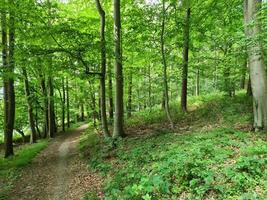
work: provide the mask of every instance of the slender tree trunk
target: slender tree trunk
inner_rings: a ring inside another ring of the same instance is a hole
[[[97,7],[100,17],[101,24],[100,31],[101,45],[100,43],[101,51],[101,68],[100,87],[100,98],[101,103],[100,107],[101,115],[101,120],[103,132],[105,137],[109,137],[110,135],[108,128],[107,118],[106,111],[106,91],[105,87],[106,73],[106,49],[105,30],[105,25],[106,21],[105,16],[105,12],[102,7],[99,0],[96,0],[96,3]]]
[[[114,30],[115,50],[115,79],[116,83],[115,92],[115,112],[113,138],[121,137],[125,135],[123,127],[124,120],[123,122],[124,115],[123,104],[123,74],[122,59],[121,38],[121,21],[120,4],[120,0],[114,0]]]
[[[167,66],[165,52],[164,34],[165,34],[165,17],[166,12],[165,7],[165,0],[163,0],[162,12],[162,16],[161,33],[161,52],[162,56],[163,72],[163,77],[164,95],[165,111],[167,115],[167,117],[168,119],[172,128],[174,128],[174,126],[173,122],[171,118],[169,104],[168,86],[167,71]]]
[[[85,104],[81,103],[81,121],[85,121],[85,116],[84,105]]]
[[[132,113],[132,74],[131,69],[129,73],[128,88],[128,95],[127,110],[127,117],[130,118]]]
[[[43,125],[43,137],[46,138],[47,138],[48,134],[48,96],[47,92],[46,83],[45,77],[41,71],[40,76],[40,80],[42,93],[43,99],[43,118],[44,116],[43,122],[44,120]]]
[[[261,44],[257,37],[258,37],[261,31],[260,24],[257,18],[257,15],[261,7],[262,0],[245,0],[244,2],[245,18],[246,30],[245,30],[247,38],[253,39],[254,41],[248,44],[248,49],[249,67],[251,80],[251,84],[253,96],[254,112],[254,124],[255,130],[267,129],[267,84],[265,66],[262,55]],[[252,22],[254,24],[251,26]]]
[[[52,55],[49,55],[48,58],[48,79],[47,83],[48,97],[48,135],[51,139],[52,138],[55,136],[56,129],[55,112],[54,95],[53,76],[53,59]],[[52,14],[51,11],[51,1],[49,0],[47,0],[48,8],[48,15],[49,17],[47,26],[50,27],[52,26],[51,18],[50,20]],[[48,45],[50,46],[51,45],[51,41],[48,41]]]
[[[188,66],[189,56],[189,52],[190,28],[190,13],[189,0],[186,0],[187,4],[186,12],[184,22],[184,33],[183,37],[184,37],[183,56],[183,60],[182,77],[182,81],[181,100],[181,107],[184,112],[188,111],[187,110],[187,91],[188,73]]]
[[[22,73],[24,77],[24,85],[25,95],[27,100],[28,110],[28,117],[31,130],[31,134],[30,143],[36,143],[37,139],[37,137],[34,117],[33,110],[33,101],[32,97],[30,93],[30,88],[28,78],[27,72],[25,67],[22,68]]]
[[[150,90],[152,90],[151,81],[151,66],[149,63],[148,72],[148,101],[150,111],[152,108],[152,100],[151,95],[152,91]]]
[[[163,87],[163,90],[161,102],[161,106],[162,110],[165,110],[165,90]]]
[[[112,81],[112,77],[111,64],[109,64],[109,70],[108,75],[109,73],[108,77],[109,75],[109,115],[110,121],[113,121],[113,113],[114,111],[113,106],[114,108],[113,103],[113,90]]]
[[[13,132],[14,128],[15,108],[15,101],[14,82],[13,78],[14,66],[14,42],[15,38],[14,33],[15,33],[14,16],[14,12],[10,9],[9,32],[9,37],[7,35],[7,24],[6,11],[4,10],[2,11],[1,16],[2,43],[2,52],[3,72],[4,100],[4,139],[5,153],[5,157],[8,157],[14,155],[13,148]],[[12,0],[8,2],[12,4],[14,3]],[[9,38],[9,46],[8,43],[8,38]]]
[[[63,95],[62,100],[62,131],[65,132],[65,111],[66,97],[65,84],[65,80],[63,76],[62,81],[62,91]]]
[[[67,106],[67,127],[70,128],[70,104],[69,89],[69,81],[67,77],[66,82],[66,92]]]
[[[54,98],[54,94],[53,81],[51,75],[48,78],[48,133],[50,138],[53,138],[55,135],[55,115]]]
[[[101,95],[100,86],[99,84],[98,93],[98,118],[100,122],[101,120],[101,124],[102,126],[101,112]]]
[[[38,139],[39,138],[43,137],[41,136],[41,132],[39,128],[39,118],[38,114],[39,110],[38,112],[38,108],[39,107],[35,106],[35,118],[34,116],[35,122],[35,128],[38,135]]]
[[[196,78],[196,96],[199,96],[200,94],[200,71],[199,67],[197,67]]]

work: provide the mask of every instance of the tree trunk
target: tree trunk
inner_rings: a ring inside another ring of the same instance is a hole
[[[39,138],[43,137],[41,136],[41,132],[39,128],[39,119],[38,114],[39,110],[38,112],[38,108],[39,107],[35,106],[35,118],[34,116],[35,122],[35,128],[38,135],[38,139]]]
[[[37,139],[37,135],[36,130],[34,117],[33,110],[33,101],[32,97],[30,93],[30,88],[28,78],[27,72],[25,67],[22,68],[22,73],[24,77],[24,86],[25,94],[27,102],[28,108],[28,117],[31,130],[31,134],[30,143],[36,143]]]
[[[40,79],[41,87],[43,98],[43,115],[44,119],[42,120],[44,120],[43,125],[43,137],[46,138],[47,138],[48,134],[48,97],[47,93],[46,82],[45,77],[41,71],[40,75]]]
[[[167,117],[169,121],[172,128],[174,128],[174,126],[173,122],[171,118],[169,104],[168,88],[167,71],[167,66],[165,52],[164,33],[165,35],[165,11],[166,13],[165,6],[165,0],[163,0],[162,12],[162,16],[161,33],[161,52],[162,56],[163,72],[163,79],[164,95],[165,111],[167,115]]]
[[[109,63],[109,70],[108,75],[109,73],[108,77],[109,75],[109,116],[111,122],[113,119],[113,111],[114,113],[113,104],[113,92],[112,79],[112,75],[111,66]]]
[[[85,116],[84,105],[85,104],[81,103],[81,120],[82,122],[85,121]]]
[[[121,137],[125,135],[123,127],[124,120],[123,122],[124,115],[123,104],[123,76],[122,59],[121,38],[121,21],[120,4],[120,0],[114,0],[114,31],[115,51],[115,80],[116,84],[115,89],[115,112],[113,138]]]
[[[197,67],[196,78],[196,96],[199,96],[200,94],[200,71],[199,67]]]
[[[247,94],[248,96],[252,96],[253,95],[252,92],[251,83],[251,79],[249,75],[249,79],[247,85]]]
[[[132,113],[132,74],[131,69],[129,73],[128,88],[128,95],[127,110],[127,117],[130,118]]]
[[[189,52],[189,43],[190,37],[189,39],[190,27],[190,13],[189,0],[186,0],[187,4],[185,17],[184,24],[184,32],[183,37],[184,37],[183,56],[183,60],[182,77],[182,81],[181,100],[181,107],[184,112],[188,111],[187,110],[187,90],[188,74],[188,70]]]
[[[66,97],[65,84],[65,80],[63,76],[62,81],[62,94],[63,92],[62,96],[63,94],[62,101],[62,121],[61,119],[62,123],[62,131],[65,132],[65,111]]]
[[[249,70],[250,70],[251,84],[253,96],[254,118],[254,127],[256,131],[262,129],[266,130],[267,128],[267,85],[266,87],[267,82],[266,78],[265,65],[263,61],[261,46],[260,42],[257,37],[258,37],[261,31],[260,27],[260,23],[258,22],[257,15],[260,9],[261,5],[261,0],[245,0],[244,6],[245,14],[245,20],[246,28],[245,30],[247,38],[253,39],[254,41],[249,43],[248,46]],[[254,23],[251,27],[251,25],[254,21]]]
[[[41,132],[39,128],[39,119],[38,114],[39,110],[38,112],[38,108],[36,105],[35,110],[35,118],[34,116],[35,122],[35,128],[38,135],[38,138],[41,138],[42,137]]]
[[[152,108],[152,99],[151,95],[152,91],[150,90],[152,90],[151,81],[151,66],[149,63],[148,72],[148,101],[150,111]]]
[[[105,137],[109,137],[110,135],[108,128],[107,118],[106,111],[106,91],[105,87],[106,71],[106,49],[105,30],[105,25],[106,21],[105,16],[105,12],[102,7],[99,0],[96,0],[96,3],[97,7],[100,17],[101,24],[100,31],[101,45],[100,43],[101,53],[101,68],[100,87],[100,98],[101,103],[100,107],[101,115],[101,120],[103,132]]]
[[[69,81],[67,77],[66,82],[66,92],[67,106],[67,127],[70,128],[70,105],[69,90]]]
[[[10,9],[9,34],[7,38],[7,25],[6,12],[4,9],[1,14],[1,19],[2,41],[2,55],[3,69],[4,103],[4,139],[5,153],[5,157],[12,156],[14,154],[13,149],[13,132],[14,128],[15,108],[15,101],[14,82],[13,78],[14,66],[14,41],[15,39],[14,34],[15,30],[14,23],[14,13]],[[8,1],[12,4],[13,4],[13,1]],[[8,39],[9,37],[9,46],[8,43]]]
[[[53,81],[51,75],[48,78],[48,133],[50,138],[53,138],[55,135],[55,118],[54,101],[54,94]]]

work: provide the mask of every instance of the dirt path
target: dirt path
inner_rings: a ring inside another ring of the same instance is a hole
[[[43,152],[36,157],[31,165],[23,170],[22,175],[14,186],[14,189],[11,193],[8,199],[13,200],[76,200],[83,199],[84,194],[87,192],[96,192],[100,200],[104,198],[101,192],[101,186],[102,180],[95,174],[89,171],[84,163],[80,160],[77,146],[80,134],[88,127],[84,125],[73,131],[67,133],[55,139],[50,144]]]

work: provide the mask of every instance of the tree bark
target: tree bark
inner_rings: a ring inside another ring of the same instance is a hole
[[[5,158],[14,155],[13,146],[13,132],[14,128],[15,108],[15,100],[14,81],[13,77],[14,69],[14,51],[15,31],[14,12],[11,7],[9,14],[10,14],[9,23],[9,35],[7,35],[7,14],[5,10],[2,11],[1,16],[2,43],[2,51],[3,73],[4,107],[4,138],[5,154]],[[15,3],[11,0],[9,2],[12,6]],[[8,40],[9,37],[9,42]]]
[[[105,12],[102,7],[99,0],[96,0],[96,4],[98,12],[99,12],[101,24],[100,31],[100,38],[101,42],[100,46],[101,50],[101,67],[100,86],[100,100],[101,106],[100,104],[101,117],[102,129],[105,137],[109,137],[110,135],[108,128],[107,118],[106,111],[106,91],[105,87],[106,71],[106,48],[105,31],[106,21],[105,16]]]
[[[70,104],[69,89],[69,81],[67,77],[66,82],[66,93],[67,107],[67,127],[70,128]]]
[[[113,106],[114,108],[113,101],[113,91],[112,76],[111,66],[109,63],[108,77],[109,75],[109,115],[110,121],[113,121],[113,113],[114,111]]]
[[[38,113],[39,111],[37,105],[35,108],[35,118],[34,116],[35,122],[35,128],[38,135],[38,138],[41,138],[42,137],[41,132],[39,128],[39,118]]]
[[[200,71],[199,67],[197,67],[196,78],[196,96],[199,96],[200,94]]]
[[[41,71],[40,76],[40,81],[42,93],[43,99],[43,118],[44,116],[43,121],[44,121],[43,124],[43,137],[46,138],[47,138],[48,134],[48,98],[46,84],[46,80],[44,79],[46,79],[43,73]]]
[[[247,96],[253,96],[252,92],[251,83],[251,79],[249,75],[249,79],[247,85]]]
[[[85,116],[84,105],[85,104],[81,103],[81,120],[82,122],[85,121]]]
[[[66,97],[65,84],[65,80],[63,76],[62,81],[62,94],[63,92],[62,97],[63,95],[62,100],[62,121],[61,119],[62,123],[62,131],[65,132],[65,111]]]
[[[127,110],[127,117],[130,118],[132,113],[132,74],[131,69],[129,73],[128,88],[128,95]]]
[[[29,83],[27,71],[25,67],[22,68],[22,73],[24,77],[24,86],[25,94],[27,102],[28,110],[28,117],[31,130],[30,144],[31,143],[36,143],[37,139],[37,134],[36,130],[34,117],[33,110],[33,100],[30,92],[30,88]]]
[[[114,31],[115,51],[115,84],[116,82],[115,91],[115,112],[113,138],[121,137],[125,135],[123,127],[124,119],[123,97],[123,74],[122,59],[121,38],[121,21],[120,4],[120,0],[114,0]]]
[[[53,81],[51,75],[49,75],[48,80],[48,134],[50,138],[56,137],[55,136],[55,118],[54,101],[54,94]]]
[[[163,0],[162,12],[162,16],[161,33],[161,52],[162,56],[163,72],[163,79],[164,95],[165,111],[167,115],[167,117],[169,121],[172,128],[174,128],[174,126],[173,122],[171,118],[169,104],[168,86],[167,73],[167,66],[165,52],[164,33],[165,35],[165,11],[166,13],[165,6],[165,0]]]
[[[184,36],[183,54],[183,60],[182,77],[182,81],[181,100],[181,107],[184,112],[188,111],[187,110],[187,91],[188,73],[188,66],[189,56],[189,52],[190,28],[190,13],[191,11],[189,5],[189,0],[186,0],[186,4],[187,4],[186,8],[186,12],[184,22],[184,31],[183,38]]]
[[[148,70],[148,101],[150,111],[152,108],[152,96],[151,98],[152,94],[151,96],[152,92],[152,88],[151,77],[151,66],[149,63]]]
[[[261,44],[257,37],[261,32],[260,23],[257,18],[257,15],[260,9],[262,2],[261,0],[245,0],[244,3],[245,19],[245,23],[246,27],[245,32],[248,39],[254,40],[248,44],[248,49],[249,67],[251,80],[251,84],[253,96],[254,120],[254,127],[256,131],[263,129],[266,130],[267,128],[267,101],[266,103],[267,95],[267,85],[265,66],[262,55]]]

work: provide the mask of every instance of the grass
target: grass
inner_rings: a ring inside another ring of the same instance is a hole
[[[177,128],[175,131],[169,129],[164,113],[158,108],[137,113],[127,122],[127,131],[132,132],[129,137],[116,142],[116,148],[112,148],[109,141],[102,141],[92,131],[84,136],[81,145],[81,151],[88,153],[84,155],[89,158],[89,165],[91,169],[101,173],[105,178],[104,189],[106,200],[137,200],[141,199],[148,200],[167,200],[186,199],[190,200],[207,199],[252,199],[266,199],[267,193],[267,136],[263,133],[257,133],[250,132],[252,120],[251,99],[242,93],[233,98],[227,97],[220,94],[189,98],[189,112],[185,114],[179,111],[179,105],[172,104],[172,115]],[[137,134],[139,132],[144,134]]]
[[[24,145],[18,148],[16,152],[17,153],[13,157],[6,159],[3,158],[3,155],[0,155],[1,156],[0,161],[0,191],[0,199],[4,199],[5,195],[12,187],[12,185],[14,181],[20,174],[20,170],[24,167],[30,164],[33,158],[48,145],[48,140],[42,140],[38,142],[39,143],[28,145]]]

